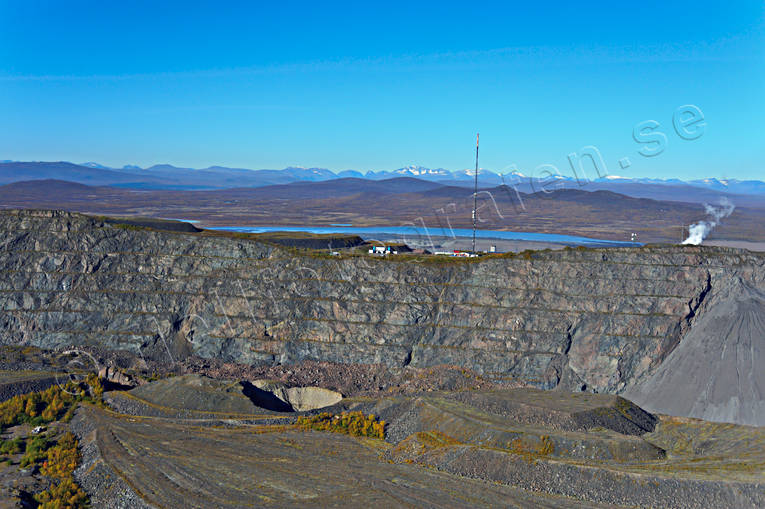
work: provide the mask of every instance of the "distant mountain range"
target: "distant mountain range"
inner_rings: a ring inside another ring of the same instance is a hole
[[[121,168],[111,168],[95,162],[76,164],[65,162],[28,162],[0,161],[0,185],[23,181],[54,179],[89,185],[151,190],[206,190],[261,187],[299,182],[314,182],[348,178],[377,181],[400,177],[410,177],[447,186],[473,187],[474,169],[451,171],[442,168],[432,169],[420,166],[410,166],[390,171],[371,171],[363,173],[349,169],[338,173],[322,168],[289,167],[279,170],[266,169],[256,170],[215,166],[203,169],[181,168],[166,164],[159,164],[144,169],[134,165],[127,165]],[[755,205],[765,197],[765,182],[756,180],[718,179],[712,178],[688,181],[673,179],[632,178],[608,176],[589,181],[578,181],[572,177],[558,176],[543,178],[532,178],[520,172],[501,174],[481,168],[479,172],[479,186],[485,188],[506,185],[517,188],[519,192],[532,193],[544,190],[579,189],[588,191],[607,190],[633,197],[697,203],[715,201],[724,196],[737,200],[737,204]]]
[[[610,186],[619,186],[629,184],[660,185],[671,186],[689,186],[696,187],[734,194],[765,194],[765,182],[756,180],[718,179],[712,178],[684,181],[677,179],[634,178],[609,175],[588,181],[578,181],[573,177],[562,175],[553,177],[539,178],[530,177],[520,172],[512,172],[505,174],[500,174],[484,169],[479,169],[479,184],[483,186],[508,185],[529,185],[533,182],[544,184],[548,188],[556,188],[551,181],[561,181],[565,188],[572,189],[576,187],[595,186],[592,190],[604,189]],[[409,166],[393,171],[369,172],[363,178],[376,179],[386,179],[403,176],[409,176],[451,185],[473,186],[475,170],[469,169],[450,172],[444,169],[431,169],[419,166]],[[360,172],[355,175],[346,175],[361,177]]]

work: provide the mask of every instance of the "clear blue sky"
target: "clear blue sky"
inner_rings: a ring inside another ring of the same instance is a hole
[[[513,164],[528,174],[539,164],[552,163],[569,175],[566,154],[592,144],[602,152],[610,173],[628,176],[765,178],[765,2],[533,2],[425,3],[355,2],[344,4],[268,2],[0,1],[0,159],[94,161],[109,165],[168,163],[191,167],[218,165],[253,168],[281,168],[289,165],[318,166],[332,169],[383,170],[414,164],[456,170],[472,166],[475,131],[481,131],[481,167],[507,172]],[[639,156],[631,133],[636,122],[657,119],[668,141],[665,151],[652,159]],[[694,141],[682,141],[671,128],[673,110],[684,104],[696,104],[706,116],[705,135]],[[633,164],[623,171],[616,162],[627,155]]]

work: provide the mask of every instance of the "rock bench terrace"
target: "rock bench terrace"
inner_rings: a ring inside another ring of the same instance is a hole
[[[241,363],[289,363],[307,359],[349,363],[382,363],[390,366],[456,364],[493,378],[519,380],[544,388],[585,388],[601,392],[618,393],[646,378],[680,342],[704,309],[711,293],[736,279],[755,289],[765,287],[764,255],[733,249],[678,246],[540,251],[528,256],[490,257],[474,262],[370,259],[362,256],[323,257],[237,237],[152,230],[107,222],[98,218],[57,211],[5,211],[0,214],[0,305],[4,312],[0,324],[2,343],[54,348],[83,345],[123,350],[170,362],[191,354]]]

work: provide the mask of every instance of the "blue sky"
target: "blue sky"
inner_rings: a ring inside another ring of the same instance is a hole
[[[564,174],[571,174],[565,155],[591,144],[599,149],[610,173],[627,176],[765,178],[765,1],[703,2],[557,3],[406,3],[170,2],[53,2],[0,0],[0,159],[94,161],[109,165],[168,163],[188,167],[223,166],[278,169],[290,165],[327,167],[333,170],[389,170],[412,164],[455,170],[472,167],[475,132],[481,132],[481,167],[504,172],[516,168],[528,174],[541,164],[553,164]],[[641,146],[632,137],[634,125],[645,120],[656,120],[668,139],[664,152],[650,159],[637,154]],[[695,104],[705,116],[704,134],[692,142],[678,137],[671,124],[677,106]],[[632,164],[624,170],[616,162],[626,155]]]

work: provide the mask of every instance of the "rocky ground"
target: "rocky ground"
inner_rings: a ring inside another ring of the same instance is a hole
[[[389,367],[383,364],[349,364],[308,360],[292,364],[272,366],[266,365],[250,366],[207,359],[193,358],[182,362],[182,372],[203,374],[213,378],[230,379],[263,379],[278,380],[293,386],[318,386],[336,390],[347,396],[375,396],[397,394],[408,394],[436,390],[461,390],[500,387],[521,387],[527,385],[521,382],[511,381],[498,382],[488,379],[468,369],[455,366],[441,365],[425,368],[409,366],[403,368]]]
[[[97,444],[107,466],[131,482],[133,489],[153,505],[175,507],[236,507],[249,498],[262,507],[318,507],[367,504],[433,506],[596,507],[760,507],[764,502],[765,434],[762,429],[653,416],[631,403],[615,396],[541,391],[532,388],[442,391],[390,396],[363,396],[346,398],[332,406],[312,411],[308,415],[362,411],[386,422],[385,441],[296,429],[296,414],[280,414],[252,405],[248,414],[232,384],[208,380],[192,402],[187,392],[169,393],[167,381],[152,382],[128,393],[113,393],[108,400],[119,413],[84,407],[81,418],[95,424]],[[238,414],[222,411],[234,402]]]
[[[285,367],[256,368],[191,359],[177,372],[101,370],[101,374],[138,384],[135,389],[105,392],[106,409],[85,403],[66,427],[79,437],[82,458],[74,478],[87,492],[93,507],[238,507],[248,502],[258,507],[325,507],[374,504],[390,506],[489,507],[758,507],[765,503],[765,429],[653,415],[620,396],[550,391],[491,383],[468,371],[453,367],[390,369],[381,366],[352,366],[313,362]],[[282,386],[320,386],[325,383],[345,391],[341,402],[305,412],[280,412],[262,406],[244,387],[252,385],[275,391]],[[309,430],[300,425],[300,416],[340,415],[355,411],[385,421],[385,440]],[[49,370],[67,368],[55,362],[59,354],[32,349],[4,348],[5,358],[34,359],[37,371],[0,372],[0,382],[10,386]],[[14,467],[0,474],[17,487],[5,493],[9,504],[44,488],[35,474]]]
[[[527,507],[592,507],[597,504],[579,503],[566,497],[533,494],[504,485],[469,479],[411,465],[390,463],[379,457],[386,447],[383,442],[356,439],[340,434],[257,428],[220,429],[212,430],[164,421],[159,422],[133,421],[113,417],[101,412],[92,411],[88,417],[103,432],[97,435],[98,446],[110,467],[131,479],[135,491],[157,506],[172,507],[240,507],[244,505],[263,507],[417,506],[462,507],[491,507],[504,506]],[[143,452],[135,455],[126,452],[125,446]]]
[[[105,462],[101,451],[96,441],[96,430],[95,423],[80,410],[75,416],[69,426],[73,433],[78,437],[82,456],[80,464],[74,474],[77,481],[87,492],[93,507],[105,507],[116,509],[148,509],[153,507],[141,497],[130,487],[129,482],[121,477]]]

